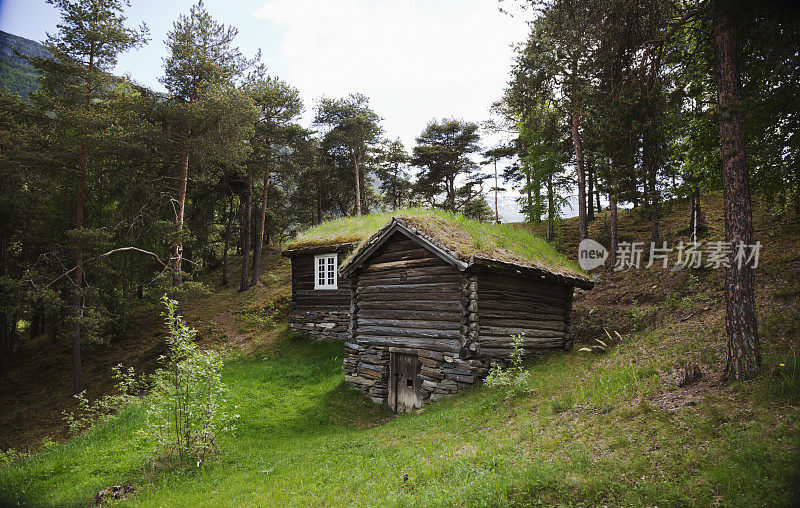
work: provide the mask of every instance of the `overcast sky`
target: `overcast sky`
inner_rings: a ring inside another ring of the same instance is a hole
[[[496,0],[207,0],[206,7],[217,20],[240,29],[236,42],[246,55],[252,56],[260,49],[271,74],[277,75],[299,89],[306,105],[308,122],[315,101],[319,96],[341,97],[353,92],[360,92],[370,97],[372,107],[381,116],[387,138],[401,138],[410,151],[415,138],[432,118],[454,117],[479,122],[488,119],[490,104],[499,99],[508,80],[513,53],[511,45],[523,41],[527,33],[526,17],[518,13],[513,17],[499,11]],[[130,75],[140,83],[161,91],[162,59],[166,54],[164,38],[179,14],[188,12],[193,0],[133,0],[128,13],[130,24],[137,25],[143,21],[150,27],[151,40],[145,47],[121,56],[115,73]],[[39,41],[55,31],[59,19],[57,11],[43,0],[0,0],[0,30]],[[500,210],[505,220],[520,221],[514,192],[503,196]]]

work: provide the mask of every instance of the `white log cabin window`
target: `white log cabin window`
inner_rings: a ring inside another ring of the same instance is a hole
[[[337,270],[338,266],[337,252],[331,254],[315,255],[315,290],[326,290],[337,289]]]

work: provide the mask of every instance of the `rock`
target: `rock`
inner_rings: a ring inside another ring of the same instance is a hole
[[[670,272],[675,273],[676,273],[686,268],[685,267],[683,264],[675,264],[670,270]]]
[[[687,386],[701,379],[702,376],[702,372],[699,366],[695,363],[692,363],[678,368],[676,378],[679,387]]]
[[[592,352],[596,354],[602,354],[606,352],[606,348],[603,346],[599,345],[595,345],[591,347]]]
[[[120,500],[124,498],[126,494],[132,490],[130,486],[127,485],[123,486],[116,485],[114,486],[110,486],[98,492],[95,496],[95,506],[100,506],[108,503],[113,500]]]

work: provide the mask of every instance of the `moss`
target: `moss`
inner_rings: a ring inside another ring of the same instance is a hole
[[[286,249],[299,249],[355,242],[365,243],[395,218],[401,219],[427,237],[451,251],[465,262],[471,255],[543,269],[575,277],[585,278],[585,274],[577,265],[558,252],[543,238],[523,229],[504,224],[482,223],[465,217],[461,214],[426,208],[414,208],[379,214],[331,220],[308,229],[286,244]]]

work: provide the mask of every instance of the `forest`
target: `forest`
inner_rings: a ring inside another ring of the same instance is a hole
[[[59,380],[75,395],[88,390],[86,348],[123,351],[140,330],[142,315],[152,315],[166,296],[189,314],[203,315],[196,306],[224,290],[227,298],[255,298],[269,277],[276,251],[299,232],[329,220],[418,207],[456,212],[481,223],[501,223],[496,194],[514,189],[525,223],[513,225],[531,229],[575,260],[577,242],[592,237],[608,248],[610,278],[622,245],[636,237],[658,246],[675,238],[724,240],[731,246],[779,241],[754,233],[755,206],[768,225],[796,227],[800,213],[800,12],[788,3],[723,0],[498,0],[497,9],[519,8],[530,20],[527,38],[508,50],[512,71],[486,118],[464,119],[458,111],[420,126],[414,147],[387,133],[382,115],[354,83],[350,95],[302,101],[299,89],[273,73],[260,54],[244,54],[237,43],[237,29],[214,18],[201,0],[175,20],[168,34],[151,34],[146,25],[134,26],[126,18],[127,0],[47,0],[59,10],[61,19],[38,52],[3,61],[0,101],[0,378],[21,365],[37,337],[68,346],[70,379]],[[761,296],[756,268],[731,262],[716,281],[723,342],[721,383],[770,376],[772,355],[764,350]],[[138,84],[136,75],[114,75],[119,56],[163,38],[166,49],[160,80],[165,93]],[[606,497],[602,493],[571,499],[578,504],[651,504],[665,498],[676,504],[711,501],[712,496],[686,499],[655,491],[639,499]],[[795,299],[793,264],[783,275]],[[361,407],[364,417],[376,423],[383,417]],[[513,492],[509,496],[488,504],[514,504]],[[548,502],[564,499],[556,487]],[[413,498],[387,498],[398,504],[413,502]],[[785,251],[798,248],[795,235]],[[687,209],[675,215],[676,202]]]

